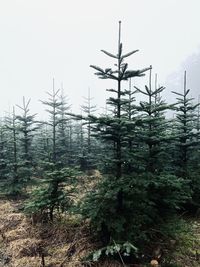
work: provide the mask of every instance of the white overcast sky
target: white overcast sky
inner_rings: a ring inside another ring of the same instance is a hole
[[[124,45],[124,52],[137,49],[141,50],[128,60],[130,69],[136,69],[153,65],[154,70],[158,75],[160,84],[166,85],[174,74],[183,75],[179,71],[182,65],[188,58],[200,51],[200,0],[194,0],[75,0],[0,0],[0,115],[16,104],[21,104],[23,96],[31,99],[31,111],[42,114],[43,106],[38,100],[47,98],[45,92],[52,89],[52,79],[55,78],[55,84],[58,89],[63,82],[65,92],[69,97],[76,112],[83,101],[82,97],[87,95],[88,86],[91,88],[91,93],[99,107],[104,106],[106,96],[105,89],[112,85],[108,82],[97,79],[89,65],[91,64],[108,67],[114,63],[99,50],[103,49],[115,53],[117,49],[118,20],[122,20],[122,41]],[[193,95],[198,94],[198,88],[194,88]],[[182,83],[177,85],[177,90],[181,89]],[[172,88],[166,88],[168,95]],[[188,70],[191,66],[185,66]]]

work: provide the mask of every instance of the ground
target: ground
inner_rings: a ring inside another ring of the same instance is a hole
[[[36,267],[42,266],[42,255],[44,256],[45,266],[65,267],[66,266],[82,266],[80,260],[86,251],[90,252],[90,247],[93,246],[90,240],[90,233],[87,224],[84,225],[77,221],[77,217],[73,222],[73,218],[68,218],[49,224],[41,224],[33,225],[30,218],[27,218],[19,209],[21,202],[17,201],[0,200],[0,231],[1,235],[0,240],[0,266],[25,267]]]
[[[88,221],[82,221],[79,216],[66,215],[68,214],[57,215],[53,223],[34,223],[35,218],[28,217],[22,212],[23,200],[9,200],[0,195],[0,267],[70,267],[91,266],[84,262],[83,258],[96,249],[99,245],[97,241],[92,237]],[[106,267],[121,266],[120,264],[108,261],[103,264]],[[87,191],[87,187],[82,182],[81,187],[81,194],[79,194],[79,198]],[[99,177],[99,173],[92,174],[94,179],[90,179],[91,183],[90,187],[94,186],[94,181]],[[82,177],[83,181],[87,180],[87,186],[90,183],[87,177]],[[94,266],[102,266],[102,264],[97,264]]]
[[[34,224],[34,218],[28,217],[22,212],[23,200],[9,200],[0,196],[0,267],[78,267],[85,266],[112,267],[125,266],[113,260],[107,260],[103,262],[92,264],[82,260],[91,252],[96,250],[99,246],[99,244],[92,234],[89,226],[89,222],[85,221],[83,222],[80,217],[65,214],[58,216],[53,223]],[[170,267],[200,267],[200,218],[184,218],[184,222],[186,231],[177,234],[176,239],[172,239],[167,245],[163,244],[163,254],[160,260],[163,263],[159,266]],[[144,266],[134,264],[126,266],[135,267]],[[82,192],[84,192],[82,183]]]
[[[42,254],[44,257],[45,266],[52,267],[73,267],[86,266],[80,260],[91,251],[95,249],[95,243],[92,239],[89,227],[86,222],[83,224],[78,218],[68,217],[62,219],[58,222],[50,224],[42,224],[33,225],[31,219],[26,217],[20,210],[21,206],[21,201],[0,200],[0,266],[15,267],[42,267]],[[172,257],[180,266],[185,267],[200,266],[200,221],[196,220],[193,220],[191,226],[193,234],[186,236],[184,241],[180,241],[179,247],[170,252]],[[123,266],[119,263],[111,262],[113,263],[108,262],[98,266]]]

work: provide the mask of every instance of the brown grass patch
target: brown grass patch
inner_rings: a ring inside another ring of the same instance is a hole
[[[28,238],[26,239],[21,239],[15,240],[9,243],[8,248],[8,250],[14,259],[19,258],[25,257],[29,257],[38,256],[39,250],[39,248],[41,244],[41,240],[39,240],[32,238]]]
[[[24,258],[16,259],[15,260],[12,264],[12,267],[41,267],[41,259],[38,257],[22,257]]]

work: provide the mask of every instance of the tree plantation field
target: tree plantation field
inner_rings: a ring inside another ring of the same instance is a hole
[[[53,223],[43,223],[33,224],[33,218],[25,216],[21,209],[23,205],[23,200],[4,200],[0,200],[0,226],[1,233],[0,242],[0,266],[17,267],[25,266],[34,267],[41,267],[44,262],[44,266],[70,266],[96,266],[111,267],[124,266],[120,262],[113,259],[103,259],[99,262],[90,262],[86,260],[87,256],[94,251],[97,251],[101,244],[97,238],[92,235],[88,221],[82,221],[79,216],[63,214],[58,216]],[[173,237],[175,239],[169,239],[167,243],[161,242],[162,252],[162,261],[170,263],[175,262],[178,264],[176,265],[169,264],[164,266],[199,266],[198,258],[200,242],[200,220],[189,218],[177,226],[180,227]],[[152,257],[155,252],[159,247],[161,240],[156,239],[154,243],[150,244],[149,251]],[[150,266],[134,264],[125,266]],[[93,179],[95,177],[90,177],[89,180]],[[177,227],[173,223],[173,227]]]
[[[131,62],[138,50],[124,51],[121,36],[121,22],[119,22],[117,52],[101,51],[106,57],[113,61],[113,65],[104,68],[94,65],[89,66],[94,70],[96,77],[114,83],[113,88],[105,89],[109,95],[104,112],[97,111],[89,90],[81,109],[81,114],[72,113],[69,101],[64,92],[56,87],[53,79],[52,89],[47,92],[46,99],[40,100],[48,116],[45,120],[40,120],[37,115],[31,113],[31,100],[23,97],[22,103],[14,107],[0,122],[0,260],[2,266],[23,267],[40,266],[44,267],[85,266],[130,266],[139,267],[152,266],[175,267],[200,266],[200,103],[195,99],[190,97],[191,93],[187,86],[187,72],[183,72],[182,90],[170,92],[174,97],[174,103],[167,103],[163,96],[164,89],[150,65],[140,69],[132,69]],[[142,79],[146,74],[149,83],[142,88],[133,85],[136,79]]]

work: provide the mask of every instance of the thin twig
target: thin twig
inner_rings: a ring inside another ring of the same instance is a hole
[[[125,263],[124,262],[120,252],[117,250],[118,253],[123,266],[126,267]],[[116,247],[118,247],[115,245],[117,245],[114,239],[113,238],[113,242]]]

